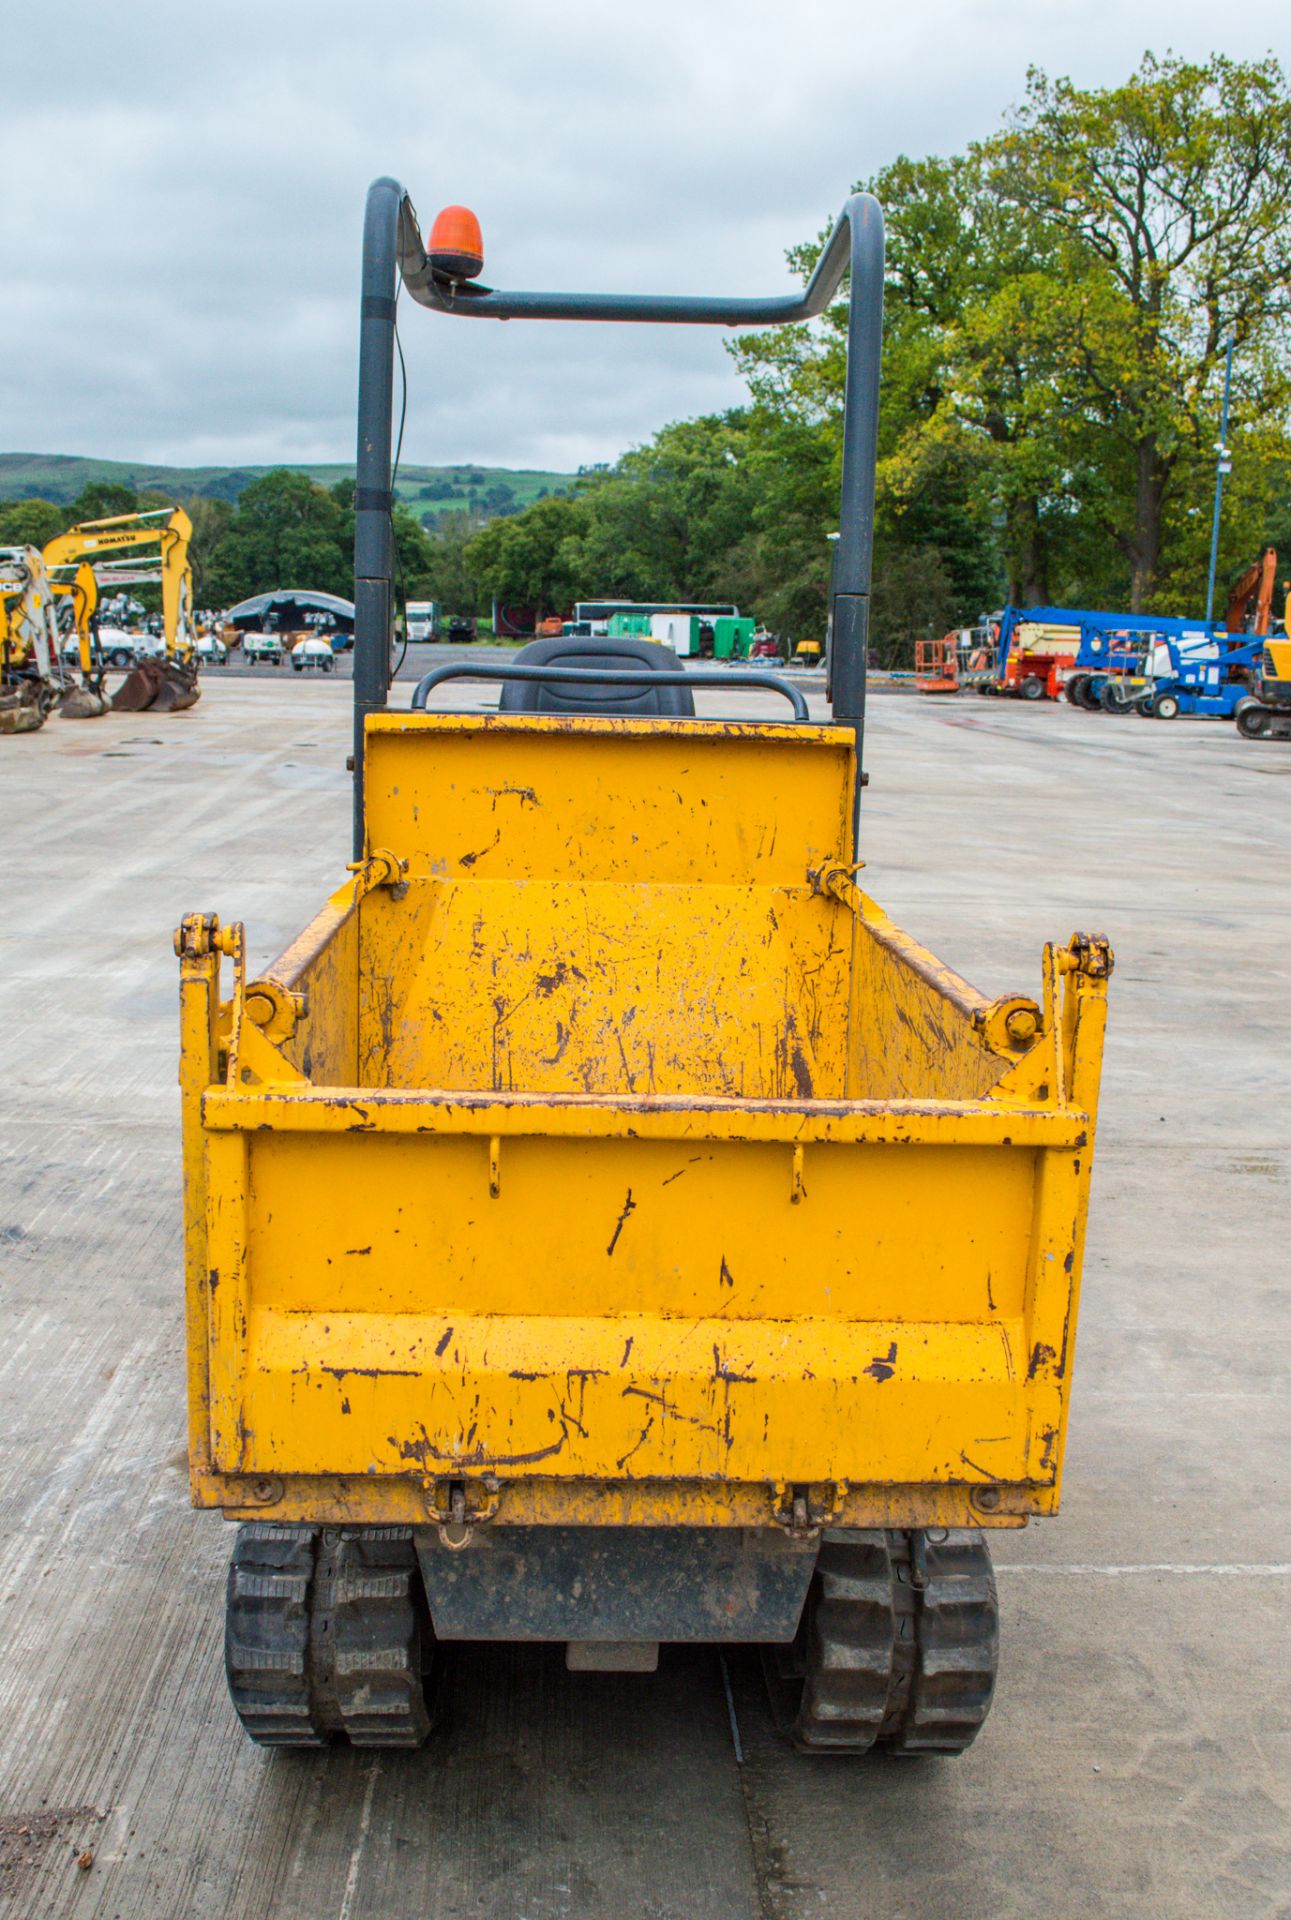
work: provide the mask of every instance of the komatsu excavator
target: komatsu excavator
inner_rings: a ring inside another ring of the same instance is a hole
[[[192,525],[183,508],[172,507],[81,523],[48,543],[44,551],[46,567],[62,569],[83,561],[132,556],[147,548],[157,550],[160,560],[166,659],[140,661],[127,675],[111,702],[114,711],[174,711],[193,706],[200,696],[192,607],[191,571],[187,557]]]

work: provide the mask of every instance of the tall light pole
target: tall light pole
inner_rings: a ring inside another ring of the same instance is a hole
[[[1227,445],[1234,339],[1231,334],[1227,344],[1220,438],[1216,444],[1217,460],[1205,620],[1208,628],[1211,623],[1216,572],[1224,474],[1231,471],[1231,452]]]

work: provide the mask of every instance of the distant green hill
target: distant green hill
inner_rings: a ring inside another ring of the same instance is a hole
[[[155,490],[183,500],[196,496],[235,501],[248,484],[273,469],[267,466],[182,467],[64,455],[0,453],[0,501],[40,498],[68,504],[91,482],[114,482],[138,491]],[[418,516],[471,508],[492,515],[518,511],[542,495],[567,489],[575,477],[567,473],[467,465],[437,467],[402,465],[397,480],[397,494]],[[354,474],[352,464],[279,463],[329,485]]]

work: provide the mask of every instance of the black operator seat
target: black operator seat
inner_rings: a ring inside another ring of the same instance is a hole
[[[643,670],[651,674],[683,670],[679,656],[659,643],[633,638],[597,638],[571,636],[539,639],[525,646],[516,654],[515,665],[586,669],[588,676],[586,686],[562,682],[502,681],[498,711],[552,714],[666,717],[694,717],[693,692],[686,686],[619,686],[594,680],[594,670]]]

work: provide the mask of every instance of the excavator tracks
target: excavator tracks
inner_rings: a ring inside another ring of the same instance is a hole
[[[791,1647],[766,1649],[765,1666],[773,1710],[781,1730],[801,1752],[854,1754],[879,1749],[901,1755],[962,1753],[973,1740],[990,1710],[998,1655],[998,1609],[989,1551],[980,1534],[940,1529],[935,1532],[878,1531],[825,1533],[798,1637]]]
[[[229,1693],[250,1738],[265,1746],[316,1747],[339,1735],[364,1748],[418,1748],[432,1727],[423,1683],[433,1643],[410,1531],[395,1528],[327,1529],[253,1523],[240,1526],[228,1575],[225,1654]]]

